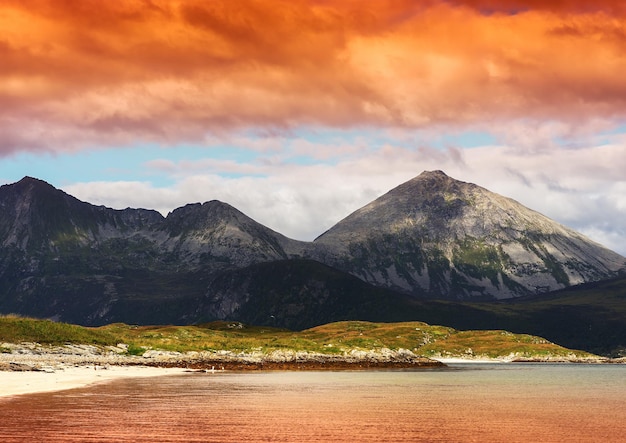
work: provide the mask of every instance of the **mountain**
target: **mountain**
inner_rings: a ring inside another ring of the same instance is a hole
[[[90,258],[96,259],[106,257],[109,252],[118,252],[116,259],[122,262],[139,260],[147,265],[163,265],[170,260],[192,267],[207,264],[243,266],[262,261],[288,258],[289,254],[301,249],[300,242],[292,240],[261,225],[226,203],[214,201],[186,205],[173,211],[165,219],[158,211],[139,209],[117,210],[82,202],[42,181],[27,177],[15,184],[0,187],[0,240],[3,247],[37,255],[55,252],[60,260],[64,254],[86,249],[93,251]],[[112,251],[120,241],[125,241],[119,251]]]
[[[210,264],[216,267],[240,267],[261,262],[285,259],[300,251],[305,243],[292,240],[256,222],[228,204],[213,200],[203,204],[190,204],[172,211],[160,224],[154,225],[150,239],[164,251],[173,254],[178,261],[195,266],[205,266]]]
[[[551,291],[578,284],[610,278],[626,267],[626,259],[583,236],[510,199],[491,192],[479,186],[452,179],[439,170],[424,173],[401,185],[345,218],[314,241],[313,258],[350,273],[370,283],[417,295],[425,293],[434,298],[485,300],[510,298]]]
[[[419,306],[412,297],[383,288],[372,286],[353,276],[312,260],[300,259],[291,259],[256,264],[249,267],[220,273],[208,283],[206,292],[198,306],[198,313],[207,317],[241,321],[249,324],[287,327],[291,329],[304,329],[339,320],[363,320],[390,321],[409,320],[418,316]]]
[[[161,220],[162,216],[156,211],[137,209],[119,211],[83,202],[53,187],[47,183],[30,177],[25,177],[16,184],[0,186],[0,243],[4,249],[9,248],[29,253],[56,252],[71,250],[93,244],[98,244],[113,238],[129,236]]]
[[[338,320],[402,321],[417,320],[457,327],[513,327],[521,333],[525,325],[540,330],[532,314],[546,323],[553,311],[556,323],[544,332],[556,335],[559,326],[577,342],[608,350],[626,347],[621,333],[616,336],[603,335],[604,343],[591,343],[581,335],[586,334],[552,308],[533,308],[553,293],[543,293],[585,282],[597,282],[616,277],[626,264],[626,259],[514,201],[437,172],[427,172],[398,187],[343,220],[312,242],[296,242],[262,225],[226,203],[215,201],[185,205],[164,216],[154,210],[136,209],[116,210],[83,202],[42,181],[27,177],[16,183],[0,187],[0,313],[15,313],[93,326],[120,321],[133,324],[185,324],[225,319],[283,327],[302,328]],[[605,319],[616,331],[621,321],[612,301],[606,306],[597,301],[597,308],[574,308],[571,317],[597,326]],[[496,300],[518,300],[520,305],[502,304]],[[536,296],[538,301],[521,304],[529,296]],[[594,314],[589,319],[581,309]],[[484,299],[491,303],[475,304]]]
[[[229,205],[215,201],[178,208],[166,217],[155,211],[140,209],[117,210],[82,202],[42,181],[27,177],[17,183],[0,187],[0,312],[12,312],[61,319],[86,324],[100,324],[106,321],[115,321],[126,312],[135,312],[135,322],[191,318],[186,314],[203,294],[208,276],[225,269],[244,267],[254,263],[284,259],[300,249],[300,243],[264,227]]]

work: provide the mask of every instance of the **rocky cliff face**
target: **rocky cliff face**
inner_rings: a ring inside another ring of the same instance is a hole
[[[499,299],[550,291],[581,283],[610,277],[625,266],[626,259],[577,233],[514,201],[475,185],[455,180],[440,171],[426,172],[394,189],[350,215],[315,240],[313,254],[318,260],[355,275],[368,282],[410,293],[427,292],[431,297],[459,299]]]

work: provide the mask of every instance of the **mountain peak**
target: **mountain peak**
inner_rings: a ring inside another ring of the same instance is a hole
[[[0,189],[0,203],[5,207],[7,211],[11,211],[20,206],[24,207],[36,202],[56,200],[60,198],[71,198],[70,196],[46,182],[36,178],[26,176],[16,183],[3,185]]]
[[[39,179],[28,176],[26,176],[17,182],[12,184],[3,185],[3,188],[8,189],[13,189],[19,192],[23,192],[27,190],[38,189],[52,190],[56,190],[56,188],[47,182]]]
[[[453,182],[458,183],[465,183],[449,176],[444,172],[440,170],[436,170],[432,171],[424,171],[420,174],[407,182],[401,185],[430,183],[435,184],[444,184]]]
[[[411,189],[413,192],[426,193],[426,194],[434,192],[460,192],[467,187],[479,187],[476,185],[461,181],[451,177],[441,170],[436,170],[432,171],[425,171],[412,179],[398,186],[389,193],[396,193],[400,190],[407,190]]]
[[[424,171],[415,178],[449,178],[449,176],[444,172],[440,170],[435,170],[431,171]]]
[[[29,176],[25,176],[15,184],[18,184],[23,183],[21,184],[30,183],[42,183],[49,184],[43,180],[33,177]]]
[[[504,298],[559,289],[574,284],[610,277],[626,265],[624,258],[517,202],[476,185],[456,180],[439,171],[426,171],[413,179],[400,185],[347,217],[315,240],[324,250],[326,262],[372,283],[412,292],[418,287],[437,297],[463,298],[467,297]]]

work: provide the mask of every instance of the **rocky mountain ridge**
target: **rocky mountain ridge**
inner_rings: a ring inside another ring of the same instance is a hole
[[[63,192],[40,180],[27,177],[17,183],[0,187],[0,240],[3,247],[16,249],[25,252],[42,252],[69,251],[87,247],[92,249],[105,248],[109,243],[118,240],[129,241],[136,249],[161,255],[190,265],[199,264],[204,260],[228,262],[236,266],[243,266],[261,261],[287,258],[292,250],[301,250],[300,242],[290,239],[259,224],[228,204],[214,200],[202,204],[196,203],[177,208],[165,217],[153,210],[128,208],[123,210],[116,210],[83,202]]]

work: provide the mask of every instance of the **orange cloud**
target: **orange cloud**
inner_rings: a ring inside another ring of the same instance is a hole
[[[542,0],[445,0],[450,4],[470,7],[483,12],[496,13],[514,13],[532,10],[551,11],[559,13],[576,13],[597,12],[602,11],[613,14],[626,12],[626,7],[621,0],[598,0],[591,2],[587,0],[552,0],[548,1]]]
[[[0,6],[0,132],[0,151],[75,149],[97,145],[120,145],[141,141],[168,143],[203,139],[208,133],[236,128],[257,127],[288,128],[300,125],[344,126],[365,125],[416,127],[441,124],[472,124],[525,118],[575,121],[592,117],[623,119],[626,99],[626,33],[621,2],[596,1],[591,8],[582,1],[462,0],[436,1],[382,0],[375,2],[335,0],[252,0],[244,3],[228,1],[123,0],[112,2],[80,0],[34,0],[27,2],[5,0]]]

